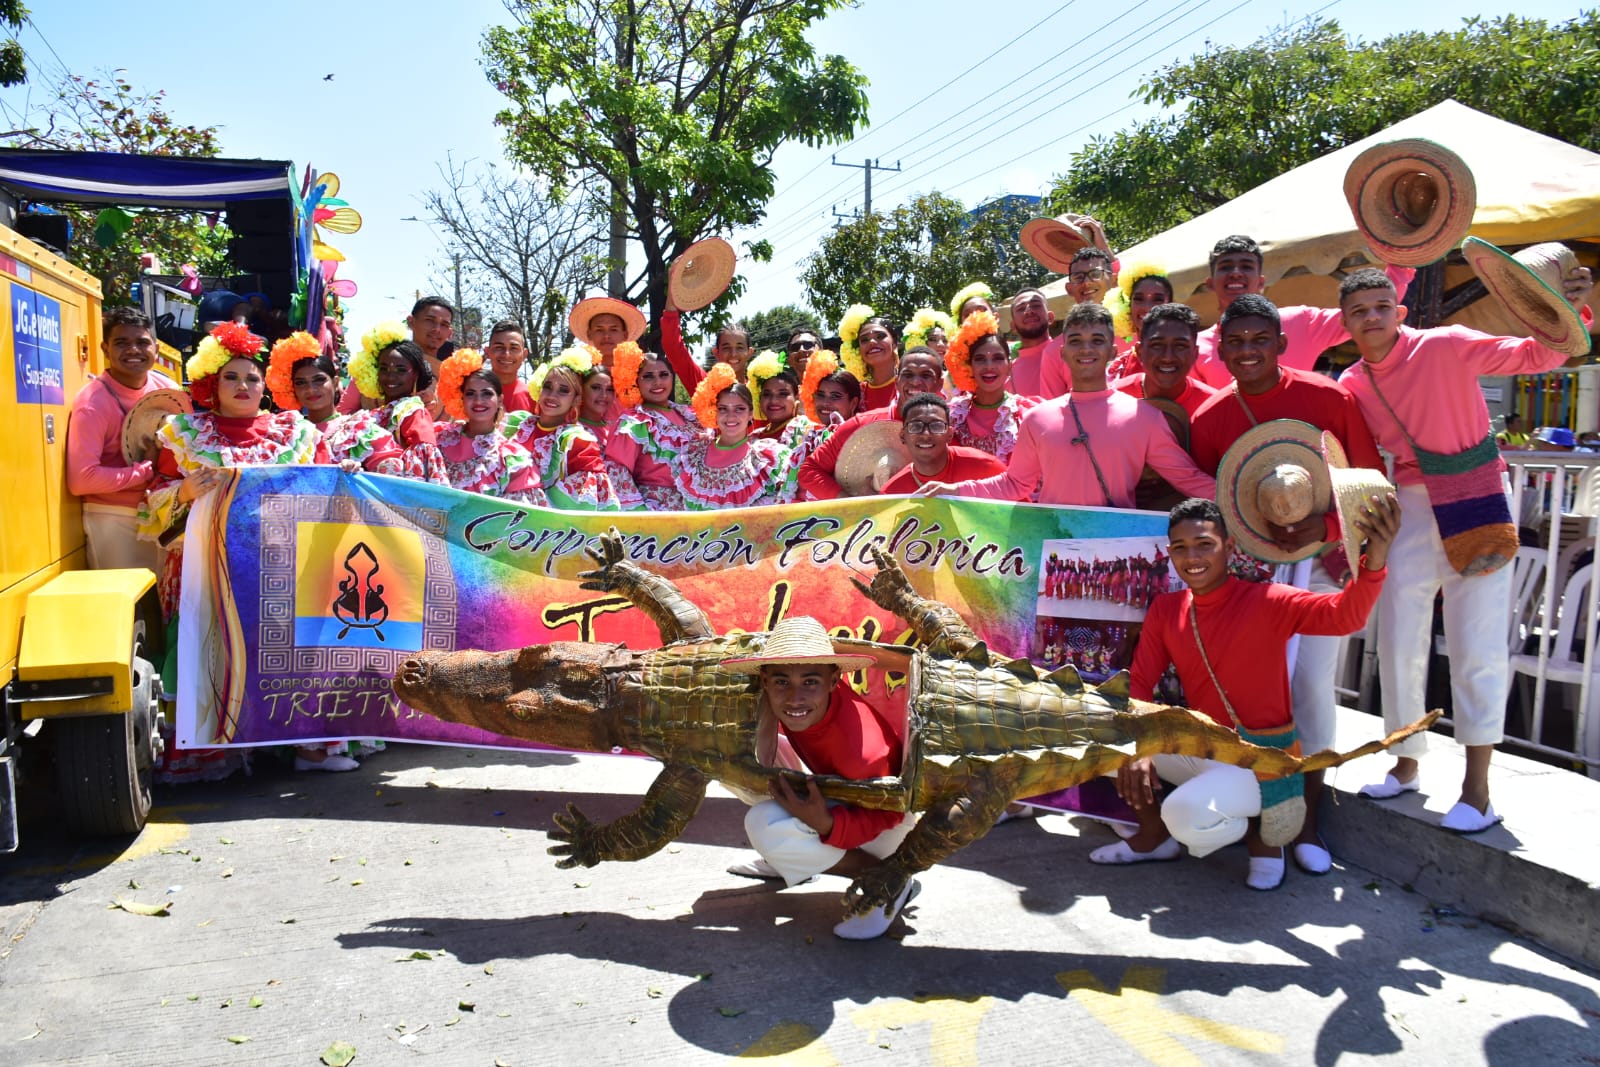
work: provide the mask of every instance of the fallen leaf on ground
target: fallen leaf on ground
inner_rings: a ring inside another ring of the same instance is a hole
[[[220,877],[225,879],[230,878],[234,875],[234,868],[230,867],[225,869],[220,873]]]
[[[483,967],[483,972],[487,975],[493,975],[495,970],[495,964],[492,961]]]
[[[110,909],[118,909],[137,915],[152,917],[166,917],[170,915],[170,902],[163,902],[159,904],[150,904],[116,898],[110,904]]]
[[[475,1002],[459,1001],[458,1004],[458,1009],[465,1012],[475,1012]]]
[[[233,839],[226,837],[219,837],[218,842],[223,845],[231,845],[235,843]]]
[[[351,880],[351,886],[359,886],[364,884],[364,879],[358,879]]]
[[[448,1027],[457,1025],[461,1019],[460,1015],[454,1015],[443,1024]]]
[[[251,997],[249,1001],[249,1007],[253,1009],[257,1009],[263,1006],[264,1002],[262,998],[258,995]]]
[[[646,996],[652,999],[659,999],[663,994],[661,988],[656,986],[647,987]]]
[[[394,962],[404,962],[416,960],[421,960],[426,961],[434,958],[432,953],[424,950],[415,950],[409,954],[396,957]]]
[[[130,879],[127,884],[127,888],[135,890],[142,889],[142,885],[133,879]]]
[[[334,1042],[320,1054],[320,1061],[328,1067],[345,1067],[353,1061],[356,1055],[355,1047],[341,1040]]]
[[[237,1045],[249,1042],[253,1039],[247,1035],[228,1035],[225,1040]]]

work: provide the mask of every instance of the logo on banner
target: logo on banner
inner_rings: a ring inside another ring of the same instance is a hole
[[[296,533],[296,582],[294,636],[296,646],[383,648],[413,652],[423,647],[423,607],[426,571],[425,550],[418,532],[401,527],[332,522],[299,522]]]
[[[18,403],[59,405],[64,403],[64,384],[61,303],[13,282],[9,286],[9,306],[13,339],[16,398]]]

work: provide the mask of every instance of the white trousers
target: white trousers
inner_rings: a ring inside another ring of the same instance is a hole
[[[1178,785],[1162,801],[1161,818],[1171,836],[1185,846],[1194,857],[1201,857],[1242,839],[1248,830],[1248,820],[1260,814],[1260,787],[1254,774],[1239,767],[1191,756],[1159,754],[1152,757],[1153,767],[1163,780]]]
[[[1463,578],[1448,562],[1424,486],[1402,486],[1398,491],[1402,523],[1388,557],[1388,577],[1377,605],[1379,657],[1384,726],[1389,733],[1423,715],[1435,596],[1442,591],[1444,624],[1457,741],[1468,746],[1492,745],[1501,742],[1509,683],[1509,654],[1506,635],[1511,592],[1512,566],[1505,566],[1490,574]],[[1426,750],[1426,738],[1420,734],[1391,748],[1392,755],[1414,758]]]
[[[1293,716],[1303,750],[1307,754],[1333,747],[1336,717],[1335,676],[1339,649],[1343,638],[1334,636],[1301,635],[1297,638],[1298,650],[1293,662],[1291,677],[1291,692]],[[1322,560],[1314,559],[1311,563],[1307,590],[1318,593],[1337,592],[1342,588],[1328,572]]]
[[[137,536],[137,513],[136,509],[102,504],[85,503],[81,509],[85,534],[87,562],[90,569],[113,569],[144,568],[153,572],[157,570],[158,545],[153,541],[140,541]]]
[[[783,876],[787,885],[795,885],[832,868],[846,855],[847,851],[824,843],[816,831],[791,814],[775,800],[764,800],[751,807],[746,814],[745,829],[752,846]],[[908,814],[899,822],[859,848],[875,857],[886,858],[896,850],[915,824],[915,816]]]

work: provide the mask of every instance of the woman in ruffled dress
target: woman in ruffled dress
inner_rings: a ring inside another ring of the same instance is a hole
[[[676,377],[666,356],[642,351],[636,344],[619,344],[613,354],[612,373],[617,399],[623,413],[606,446],[607,467],[620,497],[628,494],[623,486],[632,485],[632,507],[653,511],[679,511],[685,507],[672,470],[682,452],[701,428],[693,408],[672,400]]]
[[[374,327],[362,337],[361,351],[349,362],[349,374],[363,396],[382,401],[374,411],[378,424],[390,432],[403,450],[406,476],[443,485],[449,484],[442,457],[438,449],[434,423],[420,394],[434,384],[436,375],[421,348],[409,339],[409,330],[400,322],[385,322]]]
[[[547,499],[540,486],[532,456],[522,445],[501,435],[504,385],[493,367],[486,364],[481,354],[471,349],[458,349],[440,365],[438,392],[445,412],[452,421],[435,425],[438,442],[451,486],[462,491],[473,492],[537,506],[547,506]]]
[[[946,355],[947,372],[958,392],[949,404],[953,443],[989,452],[1003,463],[1008,463],[1015,446],[1023,414],[1038,403],[1038,399],[1008,392],[1006,386],[1010,378],[1011,349],[1000,335],[997,319],[990,311],[971,312],[958,329]]]
[[[862,388],[862,411],[888,406],[893,403],[897,388],[896,377],[899,355],[899,348],[894,326],[886,319],[875,315],[870,305],[858,304],[848,308],[839,325],[840,349],[840,364],[858,379]]]
[[[761,353],[749,362],[747,370],[747,388],[755,399],[763,421],[749,435],[755,439],[775,441],[794,454],[796,463],[802,463],[811,450],[827,439],[832,427],[818,424],[800,410],[800,379],[788,366],[785,356],[770,350]]]
[[[612,366],[595,359],[595,369],[584,377],[583,390],[579,410],[579,423],[593,435],[604,453],[617,423],[620,419],[622,411],[617,399]],[[619,349],[633,342],[623,342],[616,347]],[[617,349],[613,349],[613,362]]]
[[[706,429],[686,446],[674,471],[686,510],[707,510],[787,503],[797,498],[799,465],[792,452],[775,440],[751,439],[754,403],[749,388],[737,381],[732,367],[718,362],[696,388],[692,404],[700,424]]]
[[[600,366],[591,347],[584,345],[569,348],[536,371],[529,389],[538,399],[535,413],[515,413],[505,419],[504,434],[528,450],[550,507],[568,510],[595,511],[619,511],[621,504],[606,470],[605,457],[595,436],[578,422],[585,379]]]
[[[267,386],[277,407],[284,411],[298,410],[316,427],[333,462],[349,463],[369,473],[403,476],[406,470],[403,450],[390,432],[380,424],[374,410],[360,409],[344,416],[337,413],[336,406],[339,399],[338,378],[333,360],[311,334],[301,331],[273,344],[266,376]]]

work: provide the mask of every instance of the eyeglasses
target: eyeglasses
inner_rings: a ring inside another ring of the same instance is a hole
[[[908,434],[915,435],[941,435],[949,429],[949,423],[944,421],[925,421],[919,420],[905,423],[905,429]]]
[[[814,340],[797,339],[790,342],[787,347],[787,351],[808,350],[815,350],[818,346],[818,342]]]
[[[1110,277],[1110,272],[1102,269],[1095,269],[1085,272],[1073,272],[1068,275],[1069,281],[1074,284],[1082,284],[1087,282],[1104,280]]]

